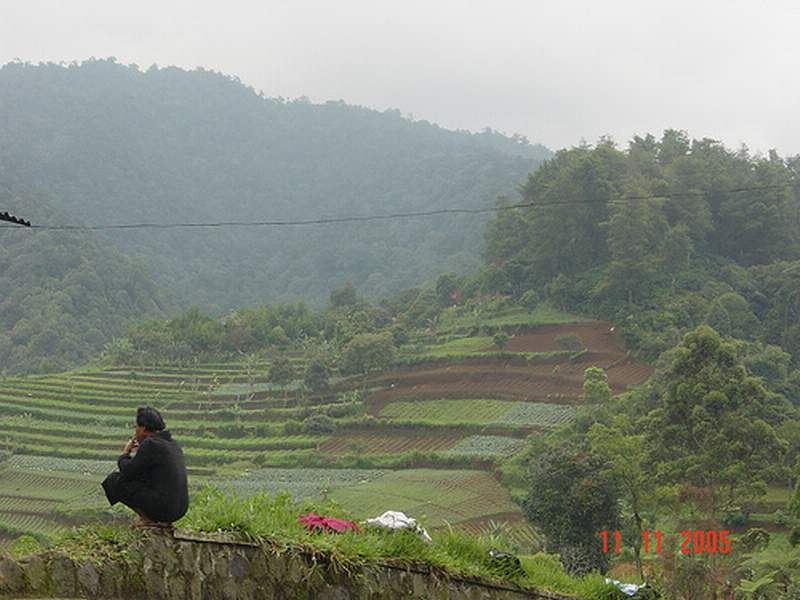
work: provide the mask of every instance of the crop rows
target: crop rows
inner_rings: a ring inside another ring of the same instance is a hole
[[[508,412],[494,422],[498,424],[502,424],[544,427],[555,427],[573,421],[575,414],[575,410],[572,406],[547,403],[519,402],[514,404]]]
[[[50,519],[37,515],[9,512],[0,513],[0,532],[5,528],[11,531],[27,532],[45,534],[52,534],[64,528],[64,526]]]
[[[302,435],[288,436],[280,436],[265,438],[253,437],[229,439],[186,435],[182,435],[179,440],[182,445],[188,448],[222,449],[237,450],[289,450],[315,447],[323,438]],[[52,430],[46,431],[34,431],[30,429],[9,427],[0,420],[0,441],[5,440],[31,441],[41,443],[51,443],[55,446],[70,445],[100,447],[122,447],[128,438],[114,434],[116,437],[104,434],[96,435],[85,432],[78,438],[73,434],[54,425]]]
[[[364,484],[383,476],[386,472],[381,470],[359,469],[296,469],[266,468],[246,472],[236,477],[214,477],[209,482],[226,490],[231,489],[241,496],[248,496],[260,493],[266,493],[272,495],[286,491],[297,498],[314,498],[325,492],[338,488]]]
[[[350,432],[334,437],[320,445],[320,451],[335,455],[352,454],[363,454],[386,455],[396,454],[413,451],[432,452],[444,451],[454,447],[464,436],[457,433],[436,433],[380,431],[365,433]]]
[[[469,424],[500,425],[545,428],[555,427],[574,419],[575,409],[570,406],[551,403],[513,402],[498,400],[459,400],[441,399],[439,400],[399,401],[390,403],[379,413],[380,417],[393,420],[426,424],[447,425]]]
[[[502,436],[494,436],[475,435],[466,438],[460,443],[446,452],[447,455],[453,455],[457,456],[461,455],[487,457],[494,457],[509,456],[520,450],[526,444],[525,440],[517,438]]]
[[[77,473],[85,475],[105,475],[116,467],[114,461],[78,460],[52,457],[30,456],[14,455],[8,461],[8,466],[13,470],[38,472]]]
[[[490,423],[501,417],[509,410],[510,402],[498,400],[457,400],[443,399],[428,401],[400,401],[391,403],[380,412],[381,417],[398,420],[445,424],[452,423],[461,423],[484,424]]]
[[[0,495],[0,514],[7,512],[34,513],[49,514],[58,503],[58,500],[45,499],[11,495]]]
[[[417,469],[389,473],[378,479],[359,485],[336,489],[331,495],[334,501],[352,508],[359,518],[377,516],[390,509],[402,511],[412,517],[421,519],[424,525],[435,527],[485,515],[518,510],[507,492],[489,473],[481,471],[450,471],[423,469]]]

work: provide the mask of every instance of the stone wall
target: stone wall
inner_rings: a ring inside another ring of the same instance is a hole
[[[104,599],[211,600],[267,600],[362,600],[385,599],[520,600],[524,599],[575,600],[570,597],[543,592],[539,593],[474,581],[449,578],[424,566],[409,568],[386,564],[377,564],[354,568],[331,561],[329,556],[308,549],[243,543],[225,535],[203,536],[154,532],[148,533],[121,554],[103,559],[75,559],[55,550],[21,559],[0,558],[0,598],[40,597],[79,597]]]

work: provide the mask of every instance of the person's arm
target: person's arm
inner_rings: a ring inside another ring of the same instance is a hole
[[[124,479],[131,480],[142,478],[153,466],[155,457],[153,443],[146,438],[139,446],[135,457],[131,457],[129,453],[124,453],[119,457],[117,462],[119,470]]]

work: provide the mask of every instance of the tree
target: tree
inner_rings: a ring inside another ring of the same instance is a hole
[[[597,567],[604,572],[607,566],[607,556],[603,553],[598,535],[602,530],[610,531],[617,528],[619,519],[616,495],[611,480],[603,471],[603,463],[584,449],[571,444],[563,444],[539,455],[530,472],[531,489],[523,504],[523,510],[527,518],[541,530],[563,556],[580,556],[586,558],[588,564],[564,564],[568,571],[578,574]]]
[[[665,224],[663,217],[653,208],[642,200],[632,200],[616,206],[608,224],[608,244],[611,260],[608,266],[607,280],[603,287],[607,295],[625,297],[629,306],[633,305],[635,299],[646,290],[655,273],[658,261],[656,250],[664,234]]]
[[[583,388],[583,398],[585,403],[590,404],[602,404],[607,403],[610,399],[612,394],[608,382],[607,374],[604,369],[597,367],[589,367],[585,370]]]
[[[293,367],[288,357],[282,354],[273,357],[270,363],[268,377],[268,381],[277,385],[282,388],[293,381],[295,375]]]
[[[502,331],[498,331],[493,337],[493,343],[496,348],[503,350],[506,346],[510,337],[506,333]]]
[[[732,333],[733,326],[731,317],[724,305],[720,302],[716,301],[710,304],[708,313],[706,317],[706,323],[717,332],[724,336],[730,336]]]
[[[456,273],[447,273],[438,277],[436,284],[436,293],[439,305],[445,307],[452,305],[455,300],[454,296],[457,294],[459,283],[459,279]]]
[[[671,276],[671,293],[675,295],[677,277],[678,273],[689,266],[693,245],[688,228],[685,224],[680,224],[669,228],[664,237],[659,250],[662,265]]]
[[[330,369],[320,357],[314,357],[307,364],[304,374],[304,386],[315,393],[327,390],[329,387]]]
[[[656,503],[652,478],[646,463],[647,455],[645,449],[646,435],[637,431],[630,418],[625,415],[616,416],[611,425],[595,423],[588,432],[588,438],[592,454],[604,462],[604,473],[608,474],[618,485],[625,508],[621,516],[632,541],[639,578],[643,577],[641,558],[641,549],[643,538],[643,533],[653,521]]]
[[[796,467],[795,479],[796,479],[794,492],[789,504],[788,509],[789,514],[796,519],[800,519],[800,460]]]
[[[329,302],[332,307],[341,307],[356,305],[358,302],[356,290],[349,280],[343,287],[335,289],[330,292]]]
[[[767,481],[776,475],[785,446],[764,417],[769,415],[769,395],[760,380],[749,375],[737,357],[735,345],[723,341],[716,332],[706,326],[701,326],[684,336],[683,342],[673,351],[670,362],[662,376],[657,408],[649,413],[647,423],[649,458],[661,484],[691,485],[706,490],[708,501],[703,508],[713,520],[721,510],[734,510],[743,503],[764,493]]]
[[[362,374],[366,376],[369,372],[386,368],[394,361],[395,351],[391,332],[384,332],[379,334],[361,334],[354,337],[343,349],[340,370],[346,374]]]

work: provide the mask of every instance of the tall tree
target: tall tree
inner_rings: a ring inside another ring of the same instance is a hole
[[[776,475],[776,459],[785,451],[785,443],[780,440],[764,417],[768,415],[768,393],[759,380],[749,375],[737,357],[735,346],[722,340],[715,331],[706,326],[701,326],[686,335],[674,352],[670,363],[663,375],[658,407],[649,414],[647,427],[650,458],[661,484],[690,484],[707,490],[709,499],[706,509],[710,518],[716,518],[720,511],[733,509],[765,492],[766,482]]]
[[[523,504],[523,510],[527,518],[541,530],[566,561],[567,569],[577,574],[598,568],[604,571],[608,565],[599,537],[601,531],[611,531],[618,527],[617,497],[610,477],[603,472],[603,463],[584,449],[571,444],[561,444],[540,455],[532,466],[530,475],[531,489]],[[573,560],[579,556],[584,560]]]
[[[640,578],[643,577],[641,550],[644,531],[653,523],[657,501],[654,484],[647,464],[646,435],[638,430],[627,415],[618,415],[609,426],[601,423],[594,424],[588,432],[588,437],[592,453],[604,462],[603,470],[618,484],[625,507],[620,513],[634,551],[636,564]]]

